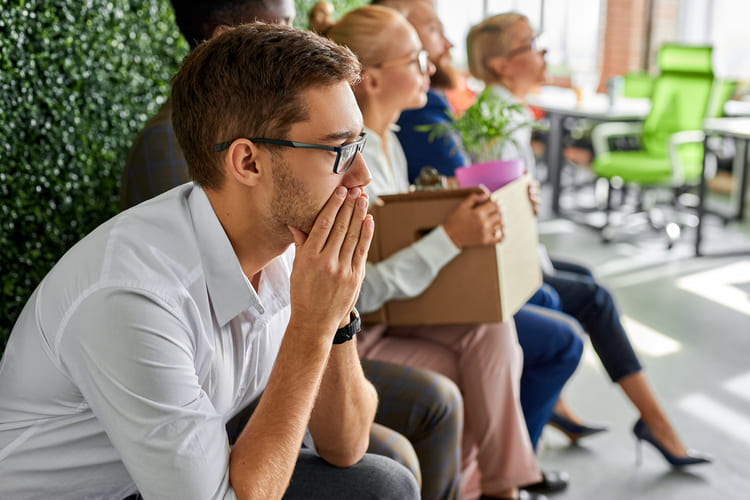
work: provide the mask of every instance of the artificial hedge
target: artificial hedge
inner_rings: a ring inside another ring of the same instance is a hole
[[[4,347],[16,317],[42,277],[72,244],[116,212],[119,180],[125,157],[135,134],[168,93],[169,81],[188,49],[175,26],[169,0],[5,0],[0,11],[0,224],[0,275],[3,281],[0,302],[0,352]]]
[[[176,28],[169,0],[57,0],[5,0],[0,11],[0,242],[0,275],[3,279],[0,300],[0,355],[4,349],[13,324],[37,284],[68,248],[117,211],[119,181],[124,159],[136,133],[168,95],[171,77],[189,48]],[[307,12],[316,0],[295,0],[298,27],[307,26]],[[366,0],[332,0],[337,15],[370,2]]]

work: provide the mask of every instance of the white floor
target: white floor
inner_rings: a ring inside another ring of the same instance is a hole
[[[581,364],[564,391],[569,402],[586,420],[609,423],[611,431],[585,439],[576,447],[554,429],[546,428],[539,446],[539,458],[542,468],[569,471],[572,480],[568,490],[552,497],[556,499],[749,499],[750,491],[750,223],[722,225],[714,218],[708,218],[705,252],[714,256],[693,258],[693,231],[688,230],[672,250],[667,250],[663,238],[654,236],[603,244],[597,231],[557,218],[542,218],[539,232],[551,255],[587,262],[614,293],[625,317],[630,335],[651,382],[684,442],[689,446],[713,454],[715,464],[674,471],[653,448],[644,443],[642,463],[636,465],[635,442],[630,429],[638,416],[617,385],[612,385],[588,343]],[[745,252],[723,257],[718,252],[739,250]]]

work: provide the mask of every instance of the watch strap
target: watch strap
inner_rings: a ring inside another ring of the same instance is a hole
[[[333,344],[341,344],[351,340],[361,329],[361,321],[360,316],[356,308],[353,308],[350,314],[350,322],[346,325],[338,329],[337,330],[333,340]]]

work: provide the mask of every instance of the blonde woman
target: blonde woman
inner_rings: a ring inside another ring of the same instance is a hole
[[[561,311],[575,317],[589,334],[594,348],[613,382],[617,382],[641,415],[632,430],[637,439],[647,441],[655,447],[672,466],[678,467],[711,462],[707,456],[685,448],[645,378],[641,365],[633,350],[610,293],[595,281],[590,270],[582,266],[562,261],[553,261],[556,273],[544,276],[544,282],[559,296],[556,301]],[[467,52],[470,72],[501,96],[524,104],[526,96],[533,87],[544,82],[546,65],[544,58],[545,51],[536,46],[536,34],[525,16],[517,13],[506,13],[491,17],[471,29],[467,37]],[[577,430],[582,428],[580,420],[560,399],[551,422],[575,439]],[[526,159],[528,171],[533,172],[534,158],[530,145],[530,126],[516,132],[516,145],[509,145],[514,151],[505,151],[504,157],[520,157]],[[519,121],[530,121],[530,115],[519,115]]]
[[[519,399],[522,356],[513,323],[418,327],[371,327],[359,337],[362,358],[384,360],[438,371],[456,381],[464,398],[465,426],[462,456],[462,492],[464,498],[546,498],[541,495],[518,490],[520,485],[538,482],[542,477],[537,467]],[[366,191],[371,197],[404,191],[408,188],[406,161],[392,129],[402,110],[424,106],[434,66],[429,62],[414,28],[395,10],[377,6],[366,6],[349,13],[323,31],[333,40],[350,48],[358,57],[363,66],[362,78],[354,89],[368,135],[368,145],[363,154],[373,177]],[[459,254],[464,246],[497,243],[502,237],[502,220],[498,207],[483,193],[469,196],[438,228],[384,262],[369,266],[357,305],[362,312],[374,311],[387,300],[420,295],[447,262]],[[452,457],[421,457],[430,462],[422,464],[423,490],[441,481],[443,463]],[[457,497],[458,492],[442,490],[424,496]]]

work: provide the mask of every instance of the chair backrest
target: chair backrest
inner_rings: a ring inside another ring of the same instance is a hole
[[[712,90],[713,76],[711,61],[712,48],[708,46],[690,46],[674,44],[665,44],[659,49],[658,63],[660,72],[655,81],[651,101],[651,109],[644,123],[643,134],[643,146],[646,151],[658,156],[667,156],[670,136],[676,132],[688,130],[701,130],[708,106]]]
[[[631,71],[633,72],[626,73],[623,78],[623,96],[633,98],[651,98],[656,77],[645,71]]]
[[[735,92],[737,87],[737,81],[733,80],[726,80],[717,78],[713,82],[711,93],[705,114],[705,118],[716,118],[724,116],[724,107],[728,100],[731,99]]]

